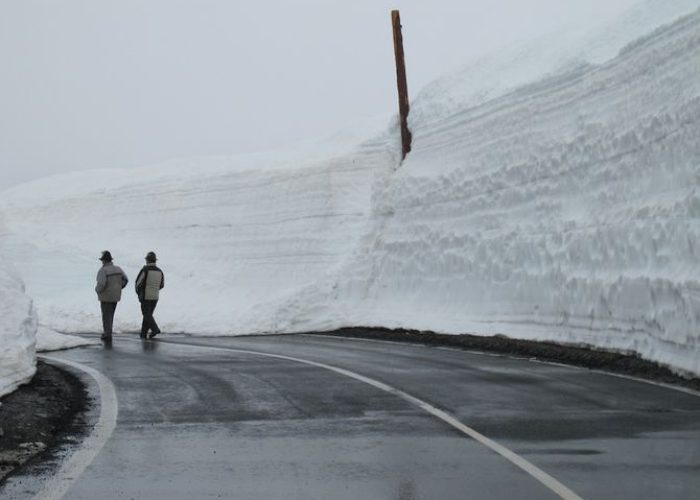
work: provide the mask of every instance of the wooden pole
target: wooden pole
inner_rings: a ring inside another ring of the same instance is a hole
[[[400,15],[398,10],[391,11],[393,30],[394,49],[395,55],[399,106],[401,134],[402,144],[402,161],[406,156],[411,149],[411,144],[412,136],[407,124],[407,119],[409,111],[409,103],[404,55],[403,44],[401,29]]]

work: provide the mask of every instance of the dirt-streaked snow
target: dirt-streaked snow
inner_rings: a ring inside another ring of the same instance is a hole
[[[59,331],[99,331],[99,309],[93,289],[100,251],[108,248],[133,280],[148,250],[157,251],[167,281],[156,315],[164,331],[228,335],[262,332],[289,332],[357,325],[417,328],[451,333],[474,332],[587,345],[635,353],[683,372],[700,374],[700,70],[700,10],[650,33],[650,29],[689,11],[692,1],[646,3],[596,35],[597,45],[568,42],[555,50],[540,42],[514,59],[512,52],[447,77],[426,88],[412,104],[413,151],[399,166],[396,126],[353,149],[326,147],[316,156],[277,153],[171,162],[145,170],[88,171],[43,179],[5,192],[0,203],[0,252],[19,268],[44,326]],[[116,331],[139,329],[141,311],[130,287],[116,311]],[[512,63],[538,60],[541,66]]]

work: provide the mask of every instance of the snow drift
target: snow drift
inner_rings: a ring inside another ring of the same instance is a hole
[[[0,259],[0,397],[14,390],[20,385],[30,380],[34,374],[36,358],[35,349],[35,335],[37,328],[37,320],[31,299],[24,292],[24,285],[21,280],[7,264]]]
[[[93,171],[48,178],[4,192],[0,205],[8,230],[0,235],[0,250],[17,262],[45,326],[61,331],[97,331],[100,314],[92,288],[100,251],[108,248],[133,280],[148,250],[156,251],[167,277],[157,316],[165,331],[218,334],[290,332],[354,325],[418,328],[450,333],[500,334],[631,352],[687,373],[700,374],[700,143],[700,12],[695,12],[626,45],[653,16],[652,10],[637,23],[617,25],[605,51],[595,50],[596,57],[568,59],[557,51],[536,74],[513,75],[509,64],[476,65],[495,83],[501,70],[510,84],[496,85],[485,95],[479,81],[453,74],[429,87],[412,103],[413,152],[399,167],[396,127],[350,152],[311,160],[277,154],[169,163],[137,171]],[[128,289],[116,315],[116,331],[137,330],[141,318],[135,296]],[[660,19],[670,18],[672,9],[665,5]],[[675,8],[682,12],[688,2],[677,2]]]

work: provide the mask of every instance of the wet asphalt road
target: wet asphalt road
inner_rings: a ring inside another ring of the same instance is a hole
[[[230,350],[234,349],[276,354],[327,364],[369,377],[420,398],[523,457],[584,498],[685,499],[700,498],[700,396],[576,368],[425,346],[301,335],[233,338],[197,338],[172,335],[156,341],[141,341],[130,336],[117,336],[111,349],[93,347],[51,354],[56,358],[81,363],[106,375],[115,384],[118,407],[116,427],[104,447],[76,480],[68,479],[67,499],[197,499],[220,498],[251,499],[520,499],[558,498],[546,486],[493,451],[403,398],[339,373],[295,361]],[[12,479],[0,494],[4,498],[32,498],[52,471],[44,464]]]

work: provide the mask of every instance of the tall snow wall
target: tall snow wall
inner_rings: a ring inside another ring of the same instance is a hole
[[[0,233],[0,249],[20,270],[44,325],[64,332],[99,331],[100,320],[93,285],[100,251],[108,248],[133,280],[147,251],[156,250],[166,273],[166,287],[156,313],[165,332],[232,334],[303,331],[358,325],[417,328],[452,333],[500,334],[633,352],[685,372],[700,374],[700,177],[700,57],[700,14],[695,13],[651,34],[598,65],[578,65],[526,86],[467,102],[454,99],[462,80],[454,77],[428,89],[412,104],[413,151],[399,168],[397,134],[381,136],[350,153],[319,161],[279,159],[279,155],[176,162],[137,171],[90,171],[48,178],[3,192],[0,208],[8,227]],[[131,286],[116,311],[116,331],[137,331],[141,314]]]
[[[8,265],[0,259],[0,396],[10,393],[20,385],[30,380],[36,369],[35,337],[37,328],[36,316],[31,299],[25,295],[22,281]]]
[[[21,271],[30,295],[34,298],[42,325],[63,332],[98,332],[101,327],[99,307],[94,289],[100,251],[107,248],[131,279],[116,310],[115,332],[139,330],[141,315],[133,284],[147,251],[155,250],[167,278],[156,317],[165,332],[224,335],[288,330],[298,312],[280,306],[303,289],[334,276],[365,231],[369,214],[371,186],[382,173],[391,170],[393,150],[381,141],[365,145],[356,155],[316,160],[278,160],[275,155],[172,162],[135,174],[127,170],[87,171],[46,178],[9,190],[0,201],[0,214],[4,214],[9,230],[0,233],[0,252],[10,257]]]
[[[453,332],[500,333],[516,337],[579,344],[634,353],[689,373],[700,374],[700,96],[700,14],[695,13],[626,47],[616,58],[597,66],[582,65],[481,104],[463,108],[446,117],[440,96],[426,93],[413,104],[413,150],[373,202],[374,229],[366,239],[368,249],[346,272],[340,301],[355,301],[348,322]]]

